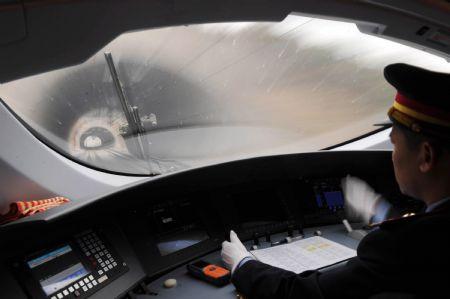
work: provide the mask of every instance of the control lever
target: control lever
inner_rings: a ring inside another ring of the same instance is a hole
[[[359,240],[363,239],[363,238],[369,233],[361,229],[353,230],[353,229],[347,219],[343,219],[343,221],[342,221],[345,227],[348,232],[348,236],[354,239]]]

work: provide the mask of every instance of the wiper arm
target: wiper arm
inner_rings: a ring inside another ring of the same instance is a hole
[[[110,52],[105,52],[104,55],[110,71],[111,76],[125,116],[131,135],[138,137],[134,139],[134,144],[135,154],[140,158],[144,160],[148,163],[149,168],[151,172],[150,175],[158,175],[162,172],[153,170],[148,160],[149,147],[149,143],[145,134],[146,133],[141,121],[140,118],[138,107],[131,105],[128,100],[124,92],[123,87],[118,76],[117,71],[115,67],[112,55]]]

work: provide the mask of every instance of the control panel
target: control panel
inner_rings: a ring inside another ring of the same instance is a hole
[[[341,178],[320,178],[316,179],[306,179],[302,181],[302,194],[298,197],[301,201],[301,208],[303,215],[303,221],[305,226],[330,225],[340,223],[346,216],[344,195],[341,188]]]
[[[225,195],[220,198],[221,202],[227,202],[219,207],[226,232],[233,228],[243,240],[254,239],[254,245],[258,245],[260,238],[264,238],[269,242],[272,234],[286,231],[289,237],[293,237],[296,233],[301,234],[303,229],[307,227],[338,224],[345,218],[345,199],[341,187],[341,177],[318,178],[301,178],[287,182],[281,182],[277,184],[252,186],[247,191],[243,188],[236,192],[224,191]]]
[[[209,239],[210,237],[206,231],[204,222],[199,214],[199,207],[194,205],[192,201],[188,199],[183,199],[179,200],[170,200],[166,202],[157,204],[151,207],[150,214],[150,219],[151,224],[154,229],[158,250],[161,256],[166,256],[180,251]]]
[[[128,271],[128,267],[114,249],[107,241],[100,231],[87,230],[60,244],[48,249],[44,249],[15,261],[13,267],[18,278],[31,298],[41,299],[86,298],[105,286],[111,281]]]

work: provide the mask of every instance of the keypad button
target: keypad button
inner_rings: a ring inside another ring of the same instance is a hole
[[[84,278],[84,281],[85,283],[89,283],[89,279],[88,278]]]
[[[104,267],[106,268],[103,268],[104,272],[105,272],[109,271],[108,267]]]
[[[108,268],[111,269],[114,267],[110,264],[109,266],[108,264]]]
[[[95,280],[94,279],[92,283],[95,287],[97,285],[97,281]]]
[[[108,279],[107,275],[105,275],[99,278],[98,279],[98,283],[101,283],[107,280]]]
[[[72,292],[70,293],[74,292],[74,288],[72,286],[68,288],[69,292]]]
[[[69,295],[69,294],[68,290],[64,290],[63,293],[65,296]]]
[[[117,263],[115,262],[114,261],[112,265],[115,267],[117,266]]]
[[[84,286],[84,282],[81,280],[80,279],[79,284],[80,286]]]
[[[103,270],[99,270],[98,273],[100,275],[102,275],[104,273]]]
[[[59,299],[62,299],[64,297],[62,293],[58,293],[57,296]]]
[[[85,291],[88,291],[88,287],[87,286],[83,286],[82,290],[83,288],[83,291],[87,292]]]
[[[89,275],[88,279],[89,277],[89,281],[90,279],[91,281],[95,278],[91,275]]]
[[[89,289],[90,289],[94,286],[90,283],[87,285]]]
[[[79,286],[77,282],[75,285],[74,283],[74,288],[77,289],[79,289]]]

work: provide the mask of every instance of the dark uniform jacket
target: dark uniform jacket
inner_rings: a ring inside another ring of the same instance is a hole
[[[308,271],[298,274],[270,266],[257,261],[248,261],[235,271],[232,280],[238,291],[247,298],[254,299],[277,298],[377,298],[450,298],[450,202],[446,202],[431,212],[405,218],[386,221],[377,229],[368,234],[359,244],[356,257],[351,259],[344,265],[324,272],[316,271]]]

